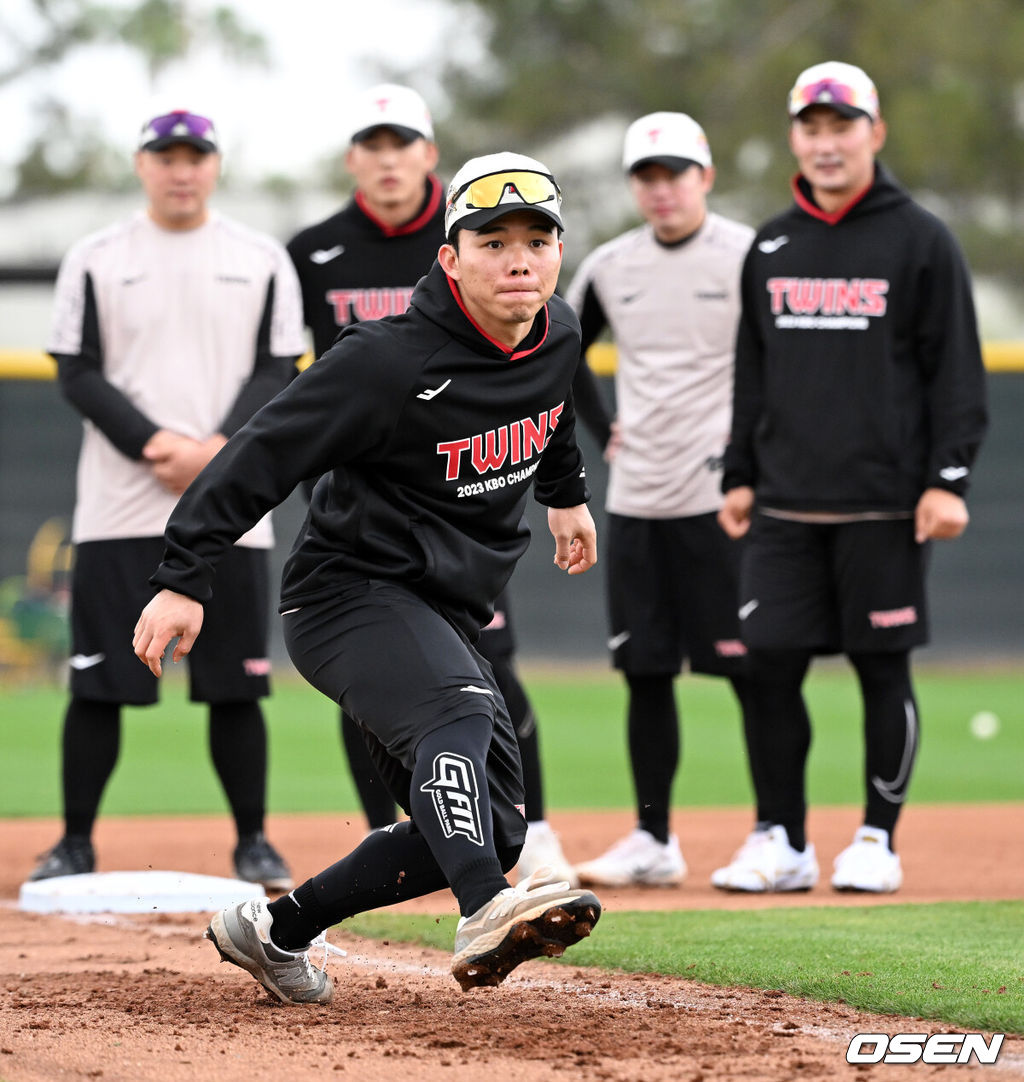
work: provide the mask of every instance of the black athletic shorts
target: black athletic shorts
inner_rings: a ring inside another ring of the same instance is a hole
[[[515,641],[508,592],[506,588],[494,602],[494,616],[491,622],[482,628],[476,646],[477,650],[489,661],[493,662],[499,659],[510,659],[515,650]]]
[[[813,650],[818,653],[887,652],[904,651],[929,641],[925,592],[928,546],[915,542],[913,519],[859,521],[839,524],[804,523],[778,519],[762,513],[754,515],[742,566],[740,614],[743,639],[749,648]]]
[[[430,732],[467,716],[484,715],[493,721],[493,734],[487,760],[487,774],[497,848],[521,844],[525,837],[524,793],[521,761],[513,727],[488,662],[434,606],[399,583],[351,574],[342,578],[336,597],[284,612],[284,639],[295,668],[315,687],[338,704],[362,729],[370,754],[393,798],[410,814],[410,785],[417,744]]]
[[[746,650],[740,640],[737,613],[739,555],[742,544],[730,540],[717,524],[716,515],[712,514],[666,519],[649,519],[609,514],[605,540],[605,557],[609,604],[609,647],[615,668],[634,675],[678,673],[686,658],[692,672],[728,676],[741,674]]]
[[[164,557],[163,538],[135,538],[86,542],[77,545],[72,576],[70,690],[74,697],[131,705],[150,705],[159,699],[158,680],[132,651],[133,632],[141,611],[155,593],[148,580]],[[191,701],[213,703],[256,700],[269,694],[269,660],[266,653],[269,617],[268,553],[264,549],[233,547],[217,565],[213,599],[204,608],[203,628],[188,658]]]

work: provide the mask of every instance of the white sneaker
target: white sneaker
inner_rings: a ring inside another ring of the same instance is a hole
[[[900,857],[889,849],[889,832],[876,828],[864,826],[857,830],[853,842],[836,857],[834,863],[835,870],[831,880],[832,888],[841,891],[857,891],[881,893],[895,892],[902,885],[903,877]]]
[[[785,892],[809,890],[817,884],[819,873],[814,846],[809,843],[802,853],[791,847],[784,826],[776,825],[765,831],[755,831],[750,834],[727,866],[715,870],[711,877],[712,885],[722,890],[752,892]]]
[[[574,869],[565,856],[558,835],[546,820],[528,824],[526,840],[520,854],[517,866],[518,879],[522,880],[535,874],[540,868],[547,868],[548,872],[542,878],[533,880],[538,885],[557,882],[567,882],[571,888],[578,888],[579,880]]]
[[[676,836],[672,835],[667,843],[661,843],[645,830],[637,827],[633,832],[613,845],[607,852],[595,859],[576,866],[576,873],[583,884],[621,887],[634,885],[653,886],[676,886],[682,883],[687,873],[687,867]]]

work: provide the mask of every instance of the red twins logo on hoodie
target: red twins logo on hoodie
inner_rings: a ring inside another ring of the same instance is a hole
[[[452,441],[437,444],[437,453],[446,459],[446,481],[458,480],[464,454],[469,451],[469,460],[476,473],[481,474],[500,469],[507,463],[512,466],[527,462],[542,451],[552,437],[565,403],[560,403],[553,408],[540,414],[536,419],[525,418],[486,432]]]
[[[413,291],[412,287],[391,288],[386,287],[365,289],[341,289],[331,290],[326,293],[326,300],[333,310],[336,326],[345,326],[354,321],[359,322],[371,321],[405,312],[408,307]]]
[[[819,317],[838,317],[844,327],[867,327],[869,317],[883,317],[886,313],[890,281],[883,279],[859,278],[846,279],[773,277],[767,280],[766,285],[772,314],[776,316],[776,327],[828,326],[833,323],[833,319]],[[786,317],[818,317],[809,322]],[[844,317],[862,317],[852,321]]]

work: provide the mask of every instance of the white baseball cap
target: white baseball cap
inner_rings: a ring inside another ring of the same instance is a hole
[[[658,164],[680,173],[693,162],[705,168],[712,165],[711,151],[705,133],[697,122],[683,112],[663,112],[647,114],[633,122],[627,130],[624,141],[623,166],[628,174],[647,162]]]
[[[415,90],[395,84],[383,83],[374,86],[362,92],[353,100],[349,115],[350,142],[358,142],[365,138],[376,128],[387,127],[409,142],[421,137],[433,142],[434,134],[430,113],[422,97]]]
[[[469,159],[459,170],[448,187],[445,216],[445,236],[450,240],[455,228],[477,229],[510,212],[527,209],[539,212],[552,220],[560,231],[564,228],[560,214],[561,192],[550,170],[540,162],[525,155],[506,151]]]
[[[851,117],[866,115],[873,121],[878,120],[880,115],[878,95],[875,85],[865,72],[859,67],[839,61],[828,61],[807,68],[798,77],[788,96],[788,110],[790,117],[796,117],[805,109],[813,105],[826,105],[844,116]]]

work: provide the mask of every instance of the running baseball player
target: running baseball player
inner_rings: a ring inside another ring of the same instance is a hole
[[[340,211],[298,233],[287,246],[302,285],[305,320],[312,333],[317,357],[325,353],[345,326],[405,312],[417,281],[429,270],[444,239],[444,201],[442,187],[434,172],[439,158],[431,115],[423,97],[408,87],[385,83],[368,88],[352,100],[348,120],[350,135],[344,164],[357,185],[353,196]],[[515,633],[507,589],[495,600],[493,620],[481,632],[476,648],[490,662],[512,718],[523,763],[526,798],[527,835],[517,872],[524,877],[547,865],[554,881],[576,877],[546,816],[537,719],[515,666]],[[370,830],[396,822],[396,805],[370,757],[358,725],[342,711],[340,728],[350,769]],[[594,381],[584,365],[577,376],[574,394],[583,380]]]
[[[499,983],[513,967],[532,957],[559,953],[591,931],[601,912],[594,894],[530,877],[510,887],[503,874],[515,865],[525,836],[521,763],[512,726],[490,668],[472,645],[529,540],[522,513],[530,490],[547,508],[557,567],[577,575],[596,561],[596,539],[575,427],[571,385],[579,360],[579,324],[570,308],[554,295],[562,253],[561,193],[549,170],[531,157],[505,152],[467,161],[451,183],[446,202],[446,241],[404,315],[356,324],[234,437],[180,500],[166,530],[167,554],[151,581],[162,588],[138,620],[134,650],[158,676],[165,647],[178,634],[175,660],[193,648],[213,586],[213,569],[231,542],[306,477],[318,476],[306,522],[286,564],[281,599],[286,642],[297,671],[356,719],[389,791],[411,818],[368,835],[352,853],[273,903],[257,900],[226,908],[211,919],[209,934],[223,958],[245,969],[284,1003],[327,1002],[334,989],[328,977],[309,963],[308,946],[319,934],[348,916],[450,886],[461,909],[452,970],[463,989]]]

